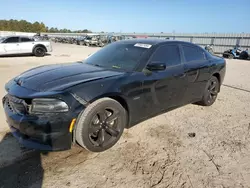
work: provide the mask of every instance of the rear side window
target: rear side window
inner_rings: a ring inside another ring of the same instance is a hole
[[[11,37],[9,38],[8,38],[3,42],[8,43],[18,43],[19,41],[19,37]]]
[[[185,45],[182,45],[184,54],[186,61],[186,62],[199,61],[204,61],[205,59],[205,55],[203,51],[196,47],[189,46]]]
[[[160,46],[153,55],[153,58],[152,56],[151,61],[152,63],[156,62],[161,62],[166,64],[166,66],[172,66],[176,65],[181,64],[180,54],[179,51],[179,47],[176,45],[163,45],[165,46]]]
[[[34,41],[34,39],[28,38],[21,38],[21,42],[27,42]]]

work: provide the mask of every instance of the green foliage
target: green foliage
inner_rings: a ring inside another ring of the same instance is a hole
[[[79,33],[91,33],[91,31],[86,29],[82,30],[72,31],[68,29],[64,28],[65,29],[60,29],[52,27],[50,28],[47,26],[42,22],[41,23],[37,22],[32,23],[25,20],[15,20],[11,19],[9,20],[0,20],[0,31],[11,31],[30,32],[38,33],[42,32],[59,33],[70,33],[74,32]]]

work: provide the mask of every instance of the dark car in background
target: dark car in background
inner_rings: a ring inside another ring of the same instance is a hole
[[[215,102],[225,75],[226,63],[224,59],[213,55],[195,44],[186,42],[155,39],[131,39],[112,43],[99,50],[81,62],[41,66],[27,71],[9,81],[5,87],[8,93],[3,99],[3,104],[9,126],[14,136],[26,147],[49,151],[70,149],[73,143],[77,143],[88,150],[94,152],[101,152],[110,148],[119,140],[125,128],[129,128],[138,123],[149,118],[191,103],[195,103],[205,106],[210,106]]]

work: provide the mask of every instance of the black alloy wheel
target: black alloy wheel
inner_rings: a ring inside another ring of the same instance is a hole
[[[127,112],[119,102],[110,98],[102,98],[90,104],[86,109],[82,111],[78,118],[76,128],[76,140],[81,146],[90,151],[95,152],[101,152],[106,150],[110,148],[117,143],[122,134],[127,122]]]
[[[210,84],[208,88],[208,103],[214,103],[215,99],[216,100],[218,93],[218,89],[219,89],[218,85],[218,81],[213,79],[211,81],[210,79]]]
[[[89,127],[89,138],[93,145],[100,147],[104,147],[113,142],[117,137],[120,133],[122,129],[119,125],[117,119],[121,117],[119,117],[119,113],[117,110],[113,109],[105,108],[107,109],[103,109],[99,110],[93,118]]]
[[[36,47],[34,50],[34,55],[38,57],[42,57],[45,56],[46,51],[44,47]]]
[[[205,90],[203,96],[202,100],[199,102],[198,103],[199,105],[206,106],[210,106],[215,102],[219,92],[220,88],[220,84],[218,80],[215,76],[212,76],[210,80],[208,82]]]

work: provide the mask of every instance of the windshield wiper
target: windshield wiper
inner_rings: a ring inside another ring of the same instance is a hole
[[[114,65],[112,65],[112,68],[119,69],[121,69],[121,67]]]

